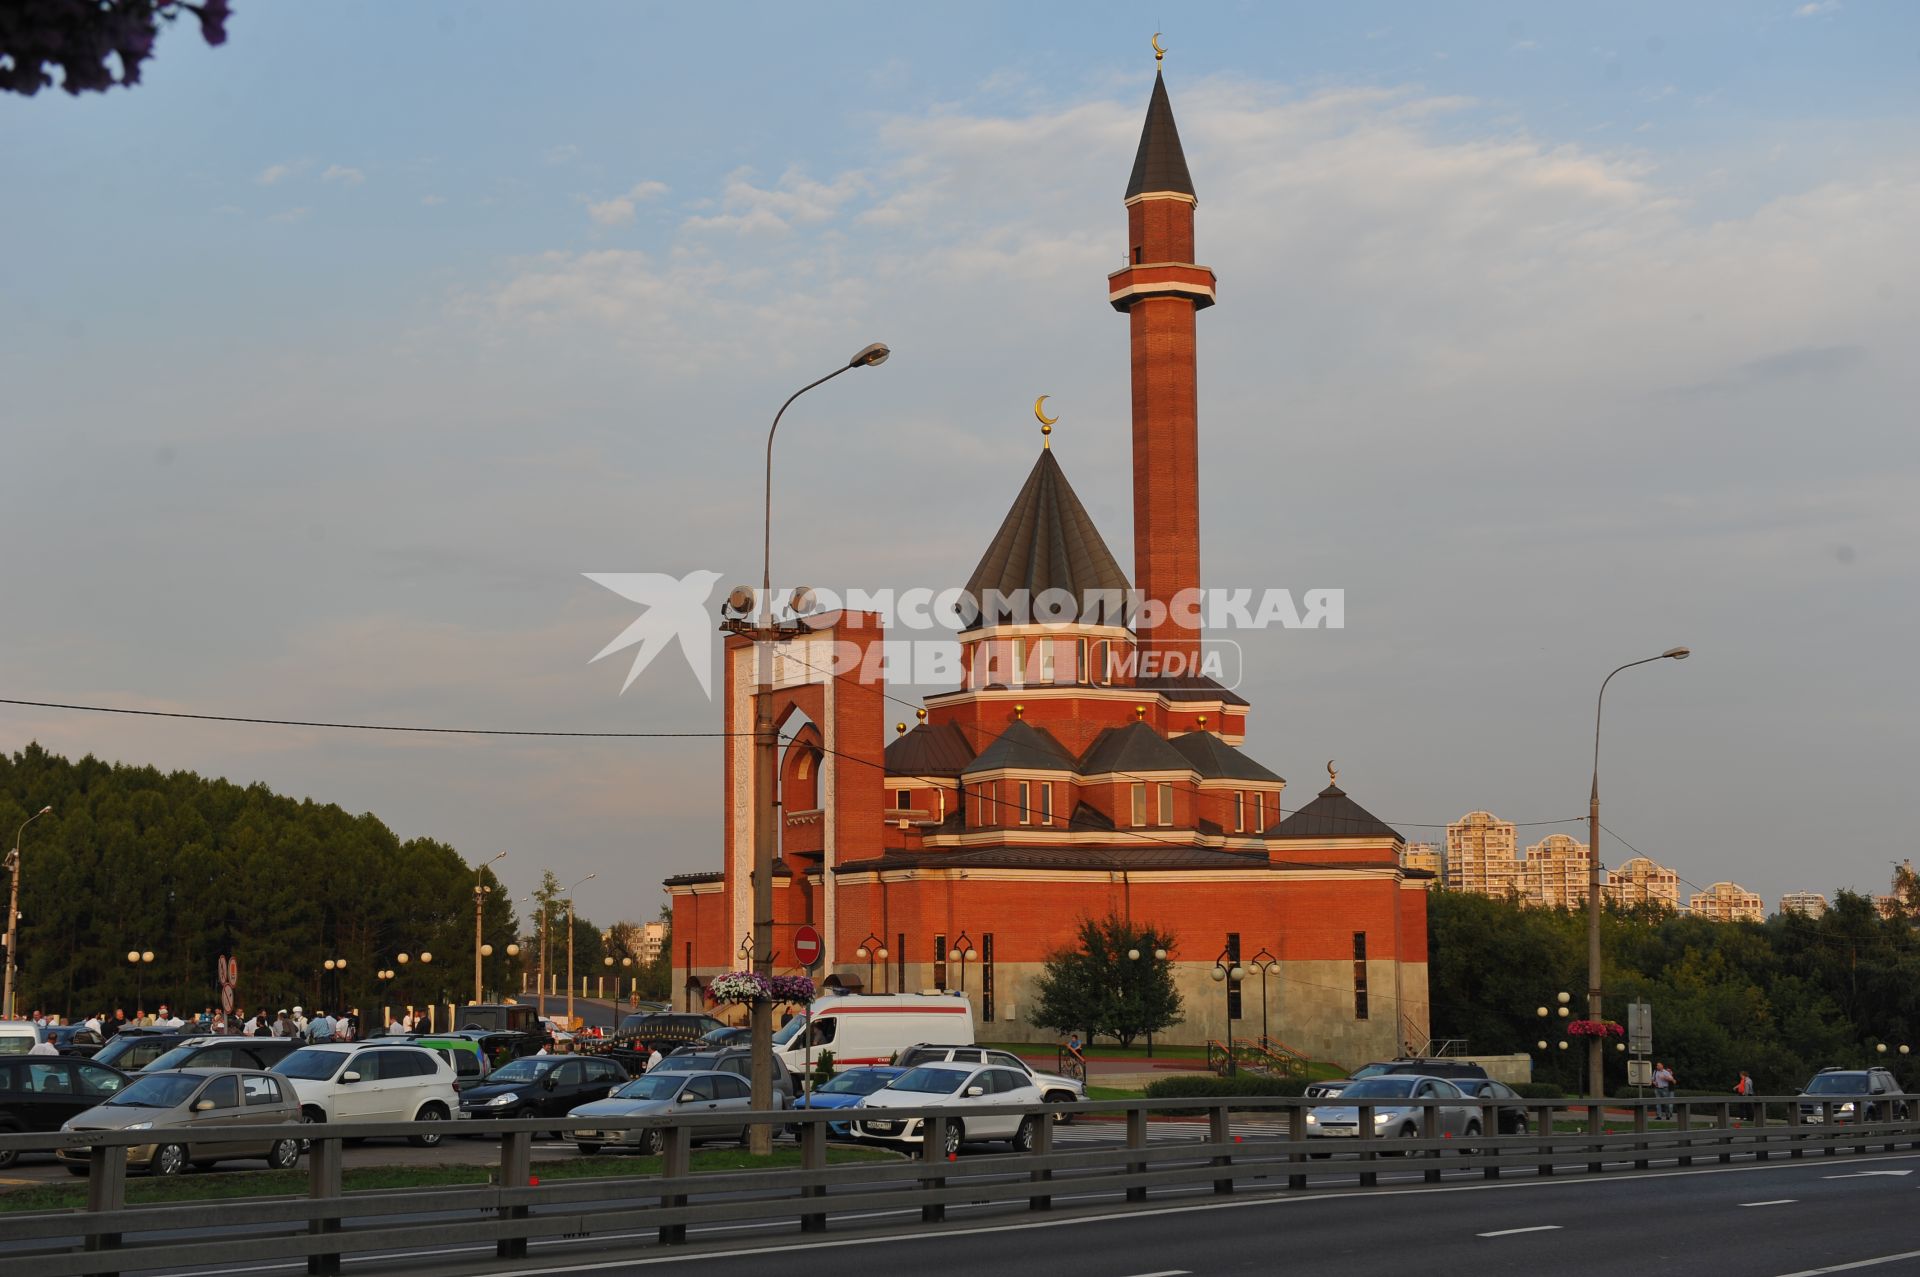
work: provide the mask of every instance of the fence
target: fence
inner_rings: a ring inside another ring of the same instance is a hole
[[[825,1122],[848,1120],[849,1110],[784,1111],[778,1121],[801,1129],[799,1167],[692,1174],[692,1129],[670,1117],[593,1119],[597,1130],[662,1128],[661,1176],[531,1184],[531,1136],[555,1126],[554,1118],[488,1121],[485,1128],[502,1138],[495,1182],[487,1187],[342,1193],[342,1141],[409,1135],[424,1123],[306,1124],[298,1133],[310,1140],[307,1195],[127,1207],[126,1148],[169,1141],[165,1131],[0,1135],[0,1150],[90,1149],[84,1210],[0,1215],[0,1272],[53,1277],[305,1258],[309,1273],[336,1273],[348,1253],[443,1246],[451,1239],[492,1244],[503,1259],[525,1256],[529,1241],[649,1230],[664,1244],[685,1244],[689,1226],[787,1222],[804,1232],[823,1231],[835,1215],[906,1209],[938,1222],[951,1204],[986,1203],[1049,1210],[1056,1192],[1141,1202],[1152,1188],[1207,1185],[1221,1195],[1252,1179],[1297,1192],[1328,1181],[1372,1187],[1383,1171],[1402,1171],[1436,1183],[1448,1172],[1551,1174],[1645,1169],[1651,1162],[1783,1158],[1920,1147],[1920,1122],[1906,1097],[1876,1097],[1879,1121],[1850,1122],[1840,1096],[1801,1115],[1801,1097],[1671,1101],[1676,1123],[1664,1128],[1650,1120],[1660,1101],[1609,1101],[1605,1110],[1576,1101],[1391,1100],[1396,1116],[1376,1137],[1314,1137],[1308,1115],[1326,1103],[1274,1097],[967,1107],[965,1121],[998,1115],[1037,1116],[1028,1153],[947,1159],[942,1136],[956,1109],[888,1108],[888,1118],[923,1116],[925,1140],[912,1160],[828,1166]],[[1118,1116],[1112,1146],[1058,1149],[1049,1115]],[[284,1134],[282,1127],[221,1129],[224,1140]],[[1441,1108],[1467,1110],[1460,1138],[1449,1138]],[[1355,1131],[1375,1130],[1380,1107],[1359,1103]],[[1498,1135],[1502,1110],[1523,1131]],[[1190,1137],[1150,1140],[1149,1128]]]

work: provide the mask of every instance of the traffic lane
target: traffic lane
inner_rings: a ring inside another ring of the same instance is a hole
[[[436,1148],[418,1148],[401,1141],[376,1141],[348,1145],[343,1151],[343,1166],[348,1169],[400,1166],[497,1165],[501,1154],[499,1136],[464,1135],[444,1138]],[[0,1191],[48,1183],[80,1182],[49,1154],[30,1154],[0,1175]],[[581,1156],[571,1142],[536,1136],[532,1142],[532,1155],[535,1161],[550,1161]],[[196,1176],[266,1170],[264,1160],[249,1161],[230,1161],[186,1173]],[[702,1147],[732,1147],[724,1143]]]
[[[1593,1178],[1241,1197],[1165,1207],[1107,1208],[1072,1217],[920,1226],[803,1244],[798,1238],[724,1253],[660,1251],[616,1261],[604,1254],[517,1267],[524,1274],[583,1272],[698,1263],[702,1274],[763,1274],[772,1254],[807,1272],[842,1262],[912,1268],[929,1274],[1032,1271],[1036,1254],[1083,1275],[1273,1272],[1282,1259],[1289,1272],[1359,1277],[1394,1263],[1440,1273],[1613,1274],[1798,1273],[1901,1256],[1873,1267],[1888,1273],[1920,1272],[1911,1214],[1919,1190],[1911,1156],[1795,1166],[1768,1165]]]

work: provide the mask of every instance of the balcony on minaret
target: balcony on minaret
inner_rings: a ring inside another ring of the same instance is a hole
[[[1186,262],[1146,262],[1127,266],[1109,275],[1109,299],[1114,308],[1124,312],[1141,300],[1157,296],[1173,297],[1191,301],[1197,309],[1214,305],[1216,278],[1211,268]]]

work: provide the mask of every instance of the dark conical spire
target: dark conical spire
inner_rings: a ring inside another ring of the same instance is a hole
[[[1109,602],[1088,596],[1090,592],[1129,590],[1128,581],[1060,468],[1055,452],[1044,449],[966,587],[976,606],[985,606],[987,591],[997,591],[1006,597],[1025,590],[1030,601],[1049,589],[1065,589],[1080,602],[1078,619],[1085,624],[1122,624]],[[995,617],[980,616],[974,624],[994,624]]]
[[[1127,200],[1148,192],[1168,192],[1190,196],[1195,194],[1162,76],[1156,71],[1156,79],[1133,168],[1126,192]]]

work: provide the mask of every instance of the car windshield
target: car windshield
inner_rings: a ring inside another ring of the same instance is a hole
[[[537,1080],[560,1061],[555,1056],[528,1056],[510,1062],[492,1071],[487,1080],[491,1082],[527,1082]]]
[[[1863,1094],[1868,1091],[1867,1081],[1864,1076],[1856,1073],[1834,1073],[1816,1075],[1807,1086],[1806,1094],[1841,1094],[1850,1095]]]
[[[619,1088],[614,1094],[615,1098],[634,1100],[668,1100],[674,1097],[684,1081],[680,1078],[655,1075],[650,1074],[634,1080]]]
[[[777,1046],[783,1046],[795,1040],[798,1034],[803,1032],[810,1018],[807,1014],[800,1014],[795,1016],[783,1026],[773,1036],[772,1041]]]
[[[1383,1063],[1373,1063],[1351,1073],[1351,1079],[1364,1079],[1373,1077],[1387,1072],[1391,1066]]]
[[[699,1072],[712,1071],[716,1068],[719,1058],[715,1056],[691,1053],[663,1057],[661,1063],[653,1066],[652,1071],[683,1072]]]
[[[1355,1082],[1340,1092],[1342,1100],[1370,1098],[1404,1098],[1410,1095],[1417,1079],[1401,1076],[1376,1076]]]
[[[151,1108],[172,1108],[182,1103],[193,1094],[203,1081],[200,1077],[178,1074],[156,1074],[138,1077],[111,1098],[105,1101],[106,1105]]]
[[[836,1075],[827,1082],[815,1088],[815,1094],[837,1094],[868,1095],[886,1086],[889,1080],[888,1075],[875,1071],[863,1071]]]
[[[187,1065],[190,1059],[200,1048],[180,1045],[164,1053],[145,1066],[150,1071],[161,1071],[179,1068]]]
[[[330,1080],[339,1069],[346,1053],[309,1048],[294,1051],[275,1065],[273,1071],[285,1077],[306,1080]]]
[[[930,1094],[952,1094],[966,1081],[969,1074],[964,1071],[946,1068],[928,1067],[916,1067],[892,1080],[885,1088],[897,1091]]]
[[[1484,1093],[1492,1093],[1492,1084],[1489,1080],[1466,1078],[1456,1080],[1455,1084],[1464,1094],[1473,1095],[1480,1095]]]

